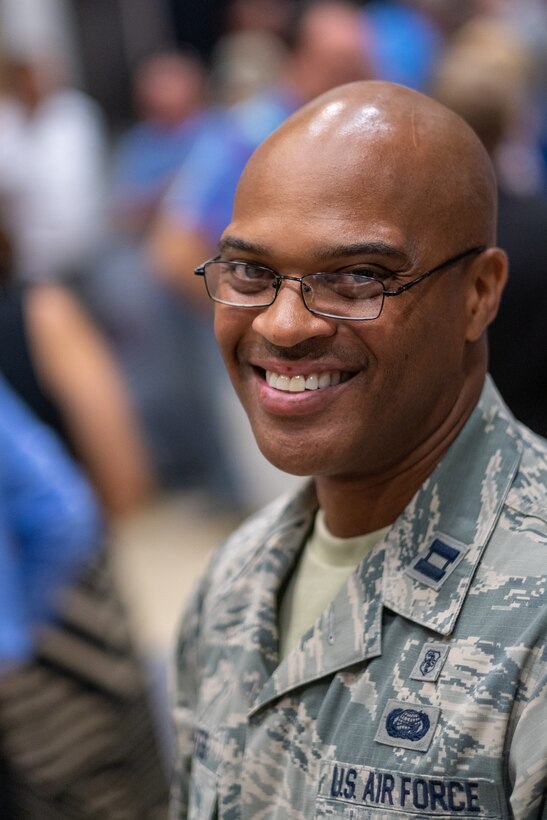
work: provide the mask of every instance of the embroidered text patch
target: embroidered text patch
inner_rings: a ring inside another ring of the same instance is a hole
[[[348,806],[363,806],[382,811],[381,816],[402,814],[406,817],[416,814],[423,817],[422,812],[427,812],[427,816],[442,817],[475,817],[500,818],[498,790],[494,782],[481,778],[470,778],[428,775],[385,770],[378,767],[355,765],[326,760],[321,766],[318,801],[333,807],[336,817],[338,813],[335,807],[340,806],[340,816],[346,817]]]

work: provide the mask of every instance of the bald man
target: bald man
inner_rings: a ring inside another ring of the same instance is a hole
[[[382,82],[360,82],[337,88],[299,110],[256,151],[241,177],[231,223],[221,237],[218,255],[198,269],[215,304],[215,331],[226,365],[264,455],[284,471],[313,477],[297,495],[285,496],[244,524],[217,552],[183,620],[177,662],[178,763],[172,816],[194,818],[368,818],[372,820],[433,817],[544,818],[547,759],[546,656],[547,444],[513,419],[487,375],[487,327],[495,316],[507,274],[506,254],[496,246],[495,180],[490,161],[476,136],[458,116],[417,92]]]

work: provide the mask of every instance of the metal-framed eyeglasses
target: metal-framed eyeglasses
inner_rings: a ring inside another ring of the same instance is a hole
[[[470,256],[484,252],[487,246],[475,246],[451,257],[430,270],[393,290],[387,289],[381,280],[362,272],[359,268],[334,272],[317,272],[298,277],[279,274],[270,268],[245,261],[223,260],[218,255],[195,268],[195,275],[204,277],[206,288],[209,296],[214,302],[238,308],[266,308],[273,304],[280,290],[283,280],[299,282],[303,304],[312,314],[333,319],[363,321],[379,318],[386,297],[398,296],[438,272],[453,266]]]

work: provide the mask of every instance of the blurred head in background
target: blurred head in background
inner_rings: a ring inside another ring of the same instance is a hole
[[[5,91],[29,112],[35,111],[49,96],[62,88],[67,84],[68,80],[62,61],[57,56],[50,52],[45,53],[15,54],[7,57],[5,63]]]
[[[171,126],[177,124],[198,112],[205,105],[207,97],[207,79],[204,66],[198,56],[189,52],[166,51],[152,55],[139,65],[134,73],[133,82],[134,105],[139,118],[153,122],[159,126]]]
[[[297,12],[289,42],[291,50],[285,75],[289,83],[294,86],[302,100],[309,100],[335,86],[372,77],[372,71],[367,55],[367,30],[358,6],[345,0],[316,0],[304,4]]]
[[[237,103],[279,82],[294,91],[296,98],[306,101],[336,85],[371,77],[371,69],[366,55],[368,51],[366,25],[357,5],[347,0],[314,0],[297,5],[286,2],[277,3],[267,0],[255,6],[247,0],[234,0],[230,7],[227,32],[219,41],[213,55],[213,84],[217,98],[228,104]]]
[[[465,25],[452,39],[439,66],[433,92],[434,96],[465,119],[477,133],[493,159],[501,184],[510,187],[514,184],[525,184],[526,173],[508,166],[501,154],[509,144],[518,144],[522,149],[511,155],[521,163],[527,148],[532,153],[534,140],[530,81],[532,76],[533,62],[526,45],[514,30],[502,21],[489,17],[478,17]]]

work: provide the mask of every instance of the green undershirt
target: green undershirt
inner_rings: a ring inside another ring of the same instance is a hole
[[[335,597],[339,590],[363,559],[383,537],[389,529],[388,527],[360,536],[349,538],[340,538],[333,535],[327,529],[322,510],[318,510],[313,529],[305,544],[302,553],[288,582],[279,606],[280,659],[284,658],[294,647],[320,614]]]

